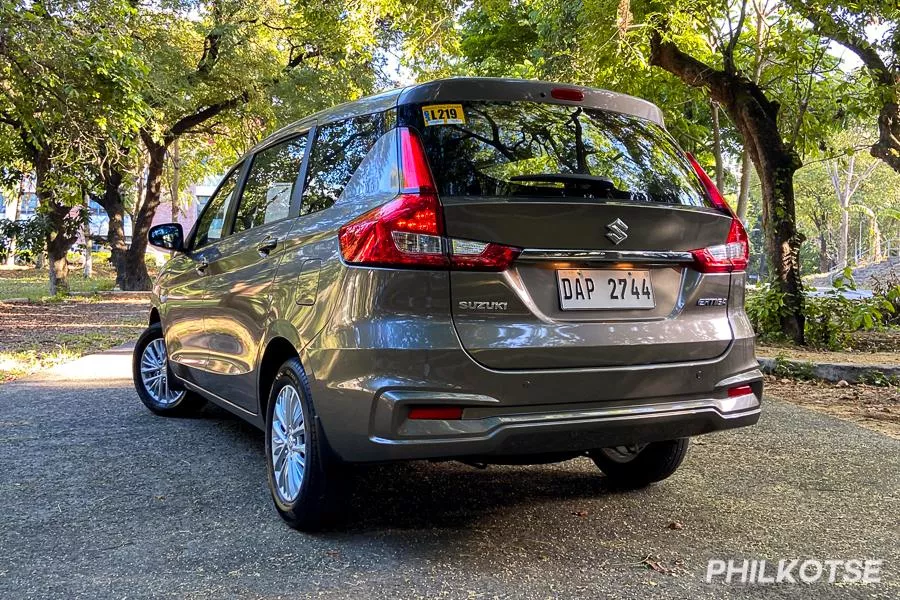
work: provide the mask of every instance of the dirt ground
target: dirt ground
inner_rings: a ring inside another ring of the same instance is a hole
[[[815,380],[807,381],[770,376],[766,376],[764,395],[774,397],[827,414],[852,421],[862,426],[890,436],[900,440],[900,386],[882,387],[858,384],[850,385]]]
[[[757,355],[763,357],[774,358],[781,355],[792,359],[816,363],[827,363],[871,365],[900,366],[900,329],[892,328],[878,331],[861,331],[851,334],[848,348],[843,351],[834,352],[807,348],[800,348],[787,344],[767,344],[757,343]]]
[[[94,297],[79,298],[74,297],[61,302],[17,303],[0,303],[0,383],[32,373],[42,368],[120,344],[135,339],[146,324],[148,312],[147,296],[131,295],[107,300]]]
[[[900,366],[900,351],[895,352],[887,351],[870,352],[858,351],[822,351],[785,346],[767,345],[757,345],[756,354],[760,357],[775,358],[782,354],[787,358],[814,363],[825,363],[844,364]]]

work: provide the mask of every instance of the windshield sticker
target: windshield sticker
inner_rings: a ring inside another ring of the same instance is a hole
[[[442,125],[454,124],[459,125],[465,124],[465,117],[462,104],[440,104],[434,105],[423,106],[422,110],[425,126]]]

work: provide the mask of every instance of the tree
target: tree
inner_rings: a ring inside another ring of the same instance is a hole
[[[742,54],[742,37],[752,47],[753,36],[747,21],[748,1],[739,0],[736,5],[725,4],[725,12],[716,12],[724,6],[718,3],[680,7],[651,5],[645,17],[649,29],[650,63],[677,76],[687,85],[704,89],[725,111],[740,133],[761,183],[765,245],[771,271],[779,289],[785,296],[785,309],[781,316],[783,332],[796,342],[802,342],[804,329],[802,284],[800,278],[800,247],[803,240],[796,227],[793,175],[802,164],[799,150],[804,144],[804,129],[816,124],[812,129],[821,134],[824,115],[811,107],[834,82],[836,61],[827,57],[824,44],[809,32],[794,25],[790,14],[779,14],[779,53],[790,61],[787,68],[792,71],[789,85],[780,87],[748,77],[741,65],[747,59]],[[714,30],[717,43],[711,49],[696,45],[696,30]],[[756,57],[768,54],[757,50]],[[793,100],[790,104],[781,104],[786,99]]]
[[[152,68],[143,94],[151,109],[150,118],[140,127],[138,137],[146,158],[146,175],[138,174],[143,194],[134,204],[131,247],[124,251],[117,278],[124,289],[148,289],[151,283],[144,261],[148,232],[162,197],[170,150],[179,140],[196,135],[207,136],[241,131],[241,120],[262,123],[255,135],[272,129],[281,113],[294,115],[369,91],[373,82],[371,67],[379,6],[377,2],[351,5],[324,1],[290,5],[267,1],[239,2],[232,0],[213,0],[195,5],[176,6],[164,12],[143,8],[135,25],[141,54]],[[111,237],[118,239],[125,236],[111,233],[122,221],[126,203],[121,194],[123,172],[113,163],[103,172],[105,193],[101,202],[110,215]],[[135,163],[136,147],[125,145],[121,153]]]
[[[818,162],[804,167],[797,172],[795,179],[795,189],[797,206],[798,226],[803,232],[804,228],[811,233],[807,237],[816,240],[817,250],[816,272],[824,273],[833,270],[838,262],[835,252],[836,242],[839,238],[838,229],[842,210],[836,199],[830,177],[823,162]]]
[[[874,103],[879,106],[877,123],[879,132],[878,138],[870,147],[871,156],[879,159],[900,174],[900,4],[895,0],[864,0],[856,2],[839,2],[832,0],[786,0],[790,6],[811,21],[817,30],[855,54],[863,64],[871,79],[871,96]],[[880,36],[870,35],[869,28],[874,24],[883,30]]]
[[[65,256],[75,239],[83,216],[81,188],[100,142],[113,131],[131,130],[142,109],[132,84],[144,74],[139,61],[128,46],[129,37],[114,25],[131,7],[116,0],[99,0],[85,10],[80,3],[49,3],[2,0],[0,4],[0,87],[4,92],[0,98],[0,123],[16,137],[15,155],[33,170],[46,235],[51,296],[68,290],[68,265]]]
[[[841,211],[839,242],[837,261],[838,266],[843,267],[848,264],[848,249],[850,212],[850,204],[853,197],[859,188],[873,173],[878,163],[873,161],[861,169],[857,169],[857,156],[855,152],[848,156],[836,158],[826,161],[825,166]]]

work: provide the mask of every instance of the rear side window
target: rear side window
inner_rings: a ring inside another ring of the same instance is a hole
[[[469,102],[451,105],[463,109],[462,118],[435,120],[427,105],[416,107],[431,168],[442,196],[572,197],[712,207],[688,162],[662,127],[636,117],[585,107],[529,102]]]
[[[254,157],[243,189],[238,207],[234,229],[235,233],[280,220],[288,217],[292,193],[299,175],[307,140],[305,135],[278,144],[258,152]]]
[[[338,199],[351,178],[366,156],[385,131],[385,119],[382,112],[353,118],[321,126],[318,130],[310,159],[308,179],[304,191],[300,214],[304,215],[328,208]]]

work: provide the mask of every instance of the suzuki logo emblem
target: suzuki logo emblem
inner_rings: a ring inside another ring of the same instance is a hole
[[[628,237],[627,234],[628,226],[620,219],[618,218],[606,226],[609,231],[606,235],[607,238],[615,244],[618,245]]]

